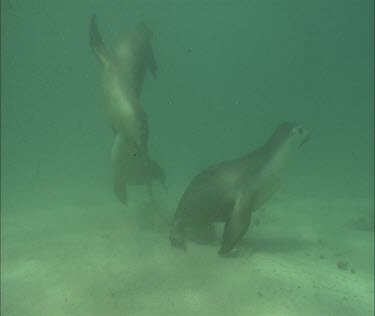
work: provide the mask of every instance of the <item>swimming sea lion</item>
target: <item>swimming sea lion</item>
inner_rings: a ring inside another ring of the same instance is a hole
[[[212,223],[217,222],[225,222],[221,246],[219,253],[226,254],[236,246],[249,227],[251,214],[268,200],[273,193],[277,190],[289,163],[297,150],[308,138],[308,132],[303,128],[295,124],[287,122],[280,125],[275,131],[266,144],[252,152],[238,159],[223,162],[212,166],[203,171],[194,178],[184,193],[178,205],[170,233],[170,239],[172,246],[185,249],[185,229],[192,229],[199,233],[211,232],[213,228]]]
[[[156,76],[157,68],[150,40],[152,33],[145,24],[141,24],[125,33],[113,53],[109,52],[104,44],[96,22],[96,17],[92,16],[90,30],[90,47],[104,66],[103,83],[106,99],[106,111],[110,120],[115,136],[111,154],[113,169],[113,182],[115,194],[126,205],[126,184],[144,184],[149,187],[152,180],[159,180],[163,183],[165,179],[164,172],[156,162],[150,159],[148,152],[148,127],[147,116],[141,106],[140,99],[141,91],[147,68]]]
[[[152,32],[143,24],[124,34],[113,55],[108,51],[104,44],[97,25],[95,16],[91,18],[90,37],[90,45],[94,53],[102,63],[104,67],[103,82],[106,99],[106,111],[108,115],[114,131],[122,133],[127,136],[128,142],[134,142],[135,146],[145,147],[148,139],[148,128],[147,117],[140,104],[140,95],[146,71],[149,67],[154,76],[156,76],[156,64],[150,40]]]

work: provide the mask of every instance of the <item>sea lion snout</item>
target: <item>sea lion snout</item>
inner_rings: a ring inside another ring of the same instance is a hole
[[[299,147],[300,147],[305,144],[305,143],[309,141],[310,137],[310,131],[305,128],[301,126],[298,126],[294,128],[296,134],[297,132],[299,139]]]
[[[292,146],[294,146],[298,148],[300,147],[308,141],[310,136],[310,132],[305,128],[299,124],[287,122],[280,125],[278,129],[276,131],[276,135],[277,135],[282,139],[284,133],[285,140]]]
[[[271,137],[266,145],[273,151],[277,147],[279,151],[281,148],[290,150],[294,148],[299,148],[308,141],[310,134],[308,130],[300,125],[293,122],[285,122],[280,124]]]

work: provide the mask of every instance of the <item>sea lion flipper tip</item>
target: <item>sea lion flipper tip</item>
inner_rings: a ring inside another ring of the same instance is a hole
[[[157,75],[158,67],[154,53],[153,49],[150,43],[149,47],[149,51],[148,66],[151,73],[156,80]]]
[[[137,30],[143,37],[148,43],[149,55],[148,63],[149,69],[154,78],[158,77],[157,76],[158,67],[157,64],[153,50],[153,49],[149,41],[152,36],[153,38],[153,32],[151,28],[144,22],[141,22],[138,26]]]
[[[251,211],[249,211],[248,205],[241,196],[237,200],[230,216],[226,222],[224,228],[222,244],[218,254],[224,255],[233,249],[233,248],[247,231],[250,224],[251,215]]]
[[[97,23],[95,14],[94,13],[91,17],[89,34],[90,46],[95,54],[98,58],[103,64],[107,65],[109,61],[108,60],[109,58],[108,53],[101,36]]]

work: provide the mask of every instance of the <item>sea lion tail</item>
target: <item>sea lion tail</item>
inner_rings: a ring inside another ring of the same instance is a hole
[[[113,187],[115,195],[121,203],[127,206],[127,196],[126,183],[123,178],[122,180],[121,177],[121,176],[115,174],[113,180]]]
[[[109,55],[106,47],[105,46],[100,33],[98,27],[96,20],[96,15],[93,15],[91,18],[90,28],[89,32],[90,46],[97,57],[104,65],[108,65],[109,61]]]

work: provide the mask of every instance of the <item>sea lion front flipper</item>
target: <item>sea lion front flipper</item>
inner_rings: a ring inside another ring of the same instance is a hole
[[[231,214],[225,224],[223,238],[221,247],[218,254],[227,254],[238,242],[246,232],[249,226],[251,217],[251,213],[250,204],[245,202],[243,197],[239,197],[236,202],[233,209]]]
[[[94,53],[102,63],[106,66],[109,64],[109,54],[106,47],[105,46],[98,28],[95,15],[93,15],[91,19],[89,35],[90,42],[90,46],[92,49]]]

